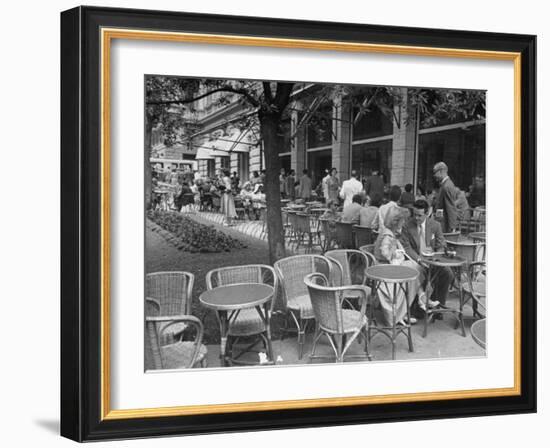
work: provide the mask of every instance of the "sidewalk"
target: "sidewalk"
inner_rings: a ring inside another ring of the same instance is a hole
[[[155,232],[151,231],[151,222],[147,220],[146,231],[146,273],[165,270],[185,270],[194,273],[196,277],[193,298],[193,314],[200,318],[209,330],[205,336],[205,343],[208,348],[208,366],[215,368],[220,366],[219,353],[219,335],[218,324],[213,312],[203,309],[198,302],[198,296],[206,289],[204,278],[208,270],[221,266],[251,263],[268,263],[267,243],[262,238],[253,236],[261,222],[247,222],[227,227],[217,222],[219,213],[202,213],[186,215],[199,222],[211,225],[246,244],[247,248],[236,251],[212,254],[190,253],[180,251]],[[427,338],[422,337],[423,321],[419,320],[412,328],[414,352],[409,352],[406,338],[402,335],[397,340],[396,354],[397,360],[461,358],[485,356],[485,351],[474,342],[469,331],[471,324],[471,307],[466,307],[465,312],[466,337],[462,336],[460,330],[454,328],[455,319],[447,315],[444,320],[436,321],[430,324]],[[289,334],[283,339],[275,339],[272,344],[276,357],[282,358],[281,364],[309,364],[312,344],[312,333],[308,333],[303,358],[298,360],[298,348],[295,335]],[[370,352],[373,361],[391,361],[391,344],[383,334],[377,334],[371,341]],[[325,337],[318,342],[317,353],[332,356],[332,350]],[[364,354],[364,344],[354,343],[348,354]],[[252,362],[259,362],[259,354],[250,352],[241,359]],[[456,294],[451,294],[447,304],[455,307],[458,300]],[[331,358],[312,362],[332,362]],[[264,351],[262,344],[257,344],[257,350]]]

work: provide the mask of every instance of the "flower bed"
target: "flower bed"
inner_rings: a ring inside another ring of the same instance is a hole
[[[178,249],[194,253],[198,252],[209,253],[229,252],[233,249],[245,248],[246,246],[238,240],[227,235],[215,229],[214,226],[209,226],[199,223],[176,212],[155,210],[148,212],[148,218],[166,232],[159,231],[159,233],[170,233],[162,235]]]

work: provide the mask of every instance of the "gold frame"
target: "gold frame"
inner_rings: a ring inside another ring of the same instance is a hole
[[[325,41],[203,34],[146,31],[131,29],[101,28],[101,35],[101,250],[101,398],[101,420],[114,420],[136,418],[178,416],[236,412],[311,408],[405,402],[513,396],[521,395],[521,265],[521,84],[521,53],[507,52],[391,45]],[[502,388],[440,392],[293,400],[186,406],[116,410],[110,408],[110,250],[110,49],[112,39],[122,39],[250,46],[375,53],[514,61],[514,169],[515,173],[514,216],[514,309],[514,387]]]

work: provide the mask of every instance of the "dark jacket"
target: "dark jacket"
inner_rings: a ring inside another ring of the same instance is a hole
[[[457,229],[458,227],[457,208],[455,202],[457,198],[456,193],[457,189],[449,176],[445,181],[441,184],[438,197],[436,199],[436,208],[443,209],[443,232],[449,232],[453,229]]]
[[[364,186],[366,194],[370,197],[377,196],[383,197],[384,193],[384,182],[381,176],[377,175],[369,176],[366,181]]]
[[[399,238],[407,254],[414,260],[418,260],[420,253],[419,229],[414,218],[410,218],[405,224]],[[435,251],[443,250],[446,246],[446,242],[440,224],[433,219],[428,217],[425,223],[425,239],[426,247],[430,247]]]

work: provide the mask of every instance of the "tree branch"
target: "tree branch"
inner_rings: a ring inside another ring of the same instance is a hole
[[[192,103],[201,99],[209,96],[218,92],[222,92],[235,93],[241,95],[247,99],[247,100],[252,106],[257,107],[259,106],[259,101],[255,98],[248,92],[244,89],[237,89],[230,87],[221,87],[223,88],[218,88],[192,98],[176,100],[149,101],[146,101],[146,105],[174,105],[178,104],[180,105]]]

